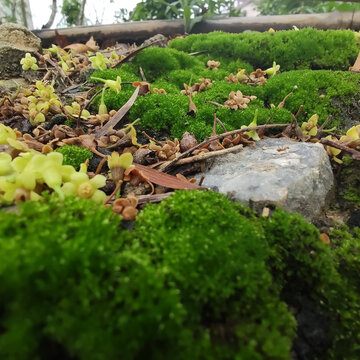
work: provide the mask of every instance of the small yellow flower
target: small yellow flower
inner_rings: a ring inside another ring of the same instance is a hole
[[[301,126],[302,133],[306,136],[311,136],[309,137],[316,136],[316,135],[318,131],[317,124],[319,117],[317,114],[313,114],[307,122],[303,122]]]
[[[96,51],[96,55],[89,58],[89,59],[92,64],[92,68],[101,70],[105,70],[107,67],[106,63],[107,65],[110,61],[101,53]]]
[[[30,69],[34,70],[38,70],[38,67],[36,58],[32,56],[31,55],[30,53],[26,53],[24,58],[21,59],[20,63],[22,66],[23,70],[25,70],[25,71]]]
[[[81,105],[76,102],[74,102],[70,105],[66,105],[65,108],[70,114],[76,117],[80,114],[81,107],[79,106]],[[89,111],[88,111],[85,109],[83,109],[81,113],[81,118],[87,120],[90,115]]]

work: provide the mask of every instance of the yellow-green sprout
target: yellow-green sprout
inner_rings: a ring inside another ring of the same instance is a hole
[[[36,81],[36,89],[33,94],[27,97],[28,101],[29,101],[28,106],[30,119],[29,120],[31,124],[35,126],[45,121],[47,113],[54,107],[60,109],[61,104],[57,96],[54,91],[53,85],[45,85],[40,81]]]
[[[0,144],[8,144],[8,139],[11,139],[16,140],[17,136],[15,131],[11,128],[8,126],[3,125],[5,124],[0,124]]]
[[[346,133],[346,135],[342,136],[340,139],[340,141],[346,145],[354,148],[360,145],[360,125],[358,125],[350,128]]]
[[[116,183],[123,180],[124,173],[126,169],[130,168],[132,166],[133,158],[132,154],[130,153],[124,153],[120,155],[119,154],[118,152],[112,152],[111,156],[108,156],[108,166],[111,172],[112,178]]]
[[[341,159],[337,158],[337,154],[338,156],[341,152],[341,150],[327,145],[326,148],[327,152],[331,157],[334,161],[340,164],[344,163],[343,162]],[[337,141],[337,138],[333,139],[331,135],[330,135],[325,138],[331,141]]]

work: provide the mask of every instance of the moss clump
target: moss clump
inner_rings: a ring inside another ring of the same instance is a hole
[[[360,82],[360,75],[355,73],[335,71],[335,72],[326,70],[312,71],[304,70],[306,71],[294,71],[282,73],[268,80],[264,88],[264,95],[263,100],[266,105],[274,104],[277,105],[288,93],[294,92],[286,101],[285,108],[295,114],[301,105],[303,105],[303,110],[300,114],[299,121],[306,121],[309,117],[315,113],[319,115],[319,123],[324,122],[329,115],[332,115],[332,125],[340,125],[344,128],[345,124],[343,115],[356,99]]]
[[[347,30],[331,30],[325,31],[308,28],[297,31],[277,31],[273,36],[266,32],[262,33],[250,32],[238,34],[231,34],[220,32],[215,32],[208,34],[194,34],[183,39],[177,38],[170,43],[171,48],[187,52],[205,51],[213,57],[224,57],[230,59],[240,59],[249,63],[255,68],[259,67],[263,69],[270,67],[274,61],[281,65],[281,70],[286,71],[298,69],[322,69],[347,70],[354,62],[359,50],[354,32]]]
[[[174,123],[184,121],[184,119],[188,110],[188,105],[189,101],[187,97],[183,95],[178,95],[170,94],[166,95],[158,94],[150,94],[145,96],[139,97],[132,107],[130,113],[129,120],[133,121],[138,118],[141,118],[140,125],[144,127],[148,127],[156,131],[164,130],[171,133],[171,129]]]
[[[178,292],[170,283],[165,283],[166,269],[152,266],[150,256],[143,252],[133,252],[126,249],[126,244],[130,242],[130,234],[119,229],[119,217],[111,211],[88,200],[76,200],[68,198],[61,202],[54,198],[48,204],[28,202],[21,205],[19,215],[2,212],[0,228],[0,326],[2,334],[0,340],[0,358],[5,359],[55,359],[126,359],[143,358],[150,354],[156,359],[168,359],[172,351],[183,353],[182,344],[189,345],[188,332],[182,325],[185,314]]]
[[[131,63],[124,63],[126,64],[122,64],[120,67],[104,70],[100,70],[96,71],[91,75],[94,77],[101,78],[107,80],[107,79],[116,80],[117,76],[121,77],[122,81],[131,81],[129,82],[137,81],[141,81],[141,77],[140,76],[138,67]],[[91,81],[91,76],[90,79]]]
[[[271,278],[264,264],[269,251],[264,241],[261,227],[257,227],[248,219],[239,213],[239,209],[233,206],[231,202],[222,195],[211,192],[177,192],[171,197],[163,201],[160,206],[148,205],[137,219],[135,232],[139,240],[139,246],[143,246],[152,257],[155,264],[163,264],[169,271],[169,281],[179,289],[182,303],[187,311],[187,321],[195,331],[200,341],[210,335],[211,342],[208,346],[206,358],[223,359],[290,359],[290,345],[293,337],[294,325],[292,317],[278,298],[271,285]]]
[[[63,146],[58,148],[54,151],[61,153],[63,156],[63,165],[69,165],[74,166],[75,170],[79,170],[80,166],[80,164],[85,163],[89,158],[89,160],[93,157],[93,153],[89,150],[83,147],[79,147],[74,145],[65,145]]]
[[[193,68],[197,66],[202,66],[201,62],[194,57],[189,56],[182,52],[178,51],[174,49],[166,48],[150,47],[140,52],[135,58],[133,62],[134,66],[141,66],[145,74],[148,81],[153,81],[157,78],[163,74],[168,72],[172,70],[180,69]]]
[[[263,224],[267,241],[271,249],[272,253],[268,260],[268,265],[273,275],[275,284],[279,287],[281,294],[281,299],[294,309],[299,328],[298,337],[294,343],[294,350],[310,358],[345,359],[354,359],[358,357],[360,348],[355,345],[359,340],[360,320],[359,303],[355,300],[359,295],[359,289],[349,285],[354,275],[354,268],[358,270],[358,262],[360,258],[356,260],[348,258],[351,269],[348,273],[339,267],[341,253],[349,253],[347,249],[333,251],[320,241],[318,230],[297,214],[288,214],[278,209],[270,218],[265,220]],[[312,332],[307,328],[309,321],[312,321]],[[360,255],[355,250],[354,256]],[[310,349],[307,344],[311,344]]]
[[[355,359],[360,357],[360,306],[359,301],[360,287],[359,283],[360,271],[360,228],[354,228],[352,235],[346,226],[332,231],[330,235],[333,258],[337,265],[338,272],[339,272],[346,290],[346,296],[343,300],[344,304],[344,310],[342,314],[345,324],[342,332],[338,334],[337,341],[337,347],[333,353],[333,358],[342,358]],[[343,357],[343,354],[350,354],[346,357]]]
[[[347,360],[359,358],[360,310],[359,300],[360,232],[355,229],[353,236],[344,228],[331,233],[331,248],[321,243],[317,229],[297,215],[277,210],[268,218],[257,218],[253,212],[217,193],[201,191],[178,191],[159,205],[149,205],[138,215],[133,232],[121,230],[119,217],[109,210],[86,200],[67,198],[61,204],[55,196],[46,203],[28,202],[21,205],[17,213],[1,212],[0,237],[0,357],[6,359],[52,358],[105,359],[214,359],[290,359],[292,353],[310,358]],[[294,342],[296,327],[294,316],[297,321],[297,337]]]

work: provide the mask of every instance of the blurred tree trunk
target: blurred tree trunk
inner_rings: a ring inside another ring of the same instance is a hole
[[[50,17],[47,23],[46,24],[41,27],[43,28],[51,28],[51,27],[53,24],[57,11],[57,0],[53,0],[52,3],[52,9]]]
[[[81,6],[78,19],[77,25],[84,25],[84,21],[85,19],[84,14],[86,2],[86,0],[82,0]]]

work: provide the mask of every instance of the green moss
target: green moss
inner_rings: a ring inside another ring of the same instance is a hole
[[[231,34],[219,32],[215,32],[208,34],[194,34],[183,39],[177,38],[170,43],[170,47],[186,52],[206,51],[215,61],[217,57],[224,57],[230,59],[240,59],[249,63],[255,68],[259,67],[265,69],[271,66],[274,60],[281,65],[281,71],[287,71],[297,69],[322,69],[347,70],[354,62],[359,51],[354,33],[347,30],[331,30],[325,31],[308,28],[297,31],[278,31],[272,36],[268,32],[260,33],[252,32],[237,34]]]
[[[355,73],[335,71],[335,72],[323,70],[315,71],[304,71],[294,71],[282,73],[268,80],[264,88],[264,95],[263,99],[266,105],[274,104],[278,105],[288,93],[294,92],[286,101],[285,108],[295,114],[301,105],[303,105],[303,109],[299,117],[299,121],[305,121],[312,115],[316,113],[319,115],[319,123],[324,122],[329,115],[333,115],[332,124],[345,126],[344,114],[355,99],[359,87],[360,79],[360,75]]]
[[[116,80],[117,76],[120,76],[122,81],[131,81],[129,82],[137,81],[141,81],[141,77],[140,76],[138,67],[131,63],[126,63],[116,68],[113,68],[105,70],[100,70],[96,71],[91,75],[94,77],[96,77],[104,79]],[[91,81],[91,76],[90,78]]]
[[[161,266],[153,267],[149,256],[143,252],[126,250],[126,244],[131,242],[130,234],[119,229],[119,216],[91,201],[67,198],[63,203],[54,197],[48,204],[28,202],[21,205],[19,215],[1,211],[0,236],[0,323],[2,334],[0,340],[0,358],[5,359],[67,358],[90,359],[126,359],[143,358],[150,354],[156,359],[167,359],[172,352],[189,355],[183,344],[189,345],[188,332],[182,323],[185,313],[179,298],[179,292],[170,283],[164,284],[167,270]]]
[[[349,256],[349,248],[344,243],[345,249],[332,252],[330,248],[320,241],[318,230],[297,214],[287,214],[283,211],[278,209],[271,217],[264,222],[264,231],[272,253],[268,260],[269,267],[273,275],[275,284],[280,287],[281,299],[296,310],[304,321],[306,316],[316,318],[315,314],[318,314],[318,320],[316,336],[312,338],[305,335],[306,342],[314,342],[318,348],[315,352],[318,356],[322,353],[321,358],[334,359],[340,358],[347,359],[354,359],[358,357],[360,349],[357,345],[359,340],[360,318],[360,307],[358,303],[359,289],[348,285],[359,270],[358,261],[354,262],[348,255],[347,259],[351,268],[348,273],[339,267],[341,263],[340,257],[345,251]],[[300,334],[303,330],[299,329],[299,342],[303,341]],[[352,247],[357,255],[357,245]],[[301,309],[305,314],[301,316]]]
[[[85,162],[88,158],[89,160],[93,157],[93,153],[89,150],[83,147],[79,147],[74,145],[65,145],[63,146],[58,148],[54,151],[61,153],[63,156],[63,165],[70,165],[74,167],[77,171],[80,167],[80,164],[85,163]]]
[[[141,66],[143,70],[148,81],[153,81],[160,76],[172,70],[181,69],[192,68],[196,66],[202,65],[195,57],[191,57],[184,53],[174,49],[166,48],[150,47],[140,52],[135,58],[133,62],[134,66]]]
[[[179,192],[162,202],[160,206],[148,205],[138,218],[135,233],[140,239],[140,243],[152,256],[154,262],[164,264],[169,270],[169,280],[179,288],[182,300],[188,314],[187,320],[193,325],[200,339],[209,331],[212,341],[209,353],[216,359],[234,358],[251,359],[290,359],[289,348],[293,332],[293,319],[276,297],[271,286],[271,278],[265,267],[265,261],[268,250],[263,240],[262,228],[252,226],[252,221],[241,215],[228,199],[218,193],[189,191]],[[225,337],[218,325],[225,322]]]
[[[345,354],[351,354],[345,358],[354,359],[360,357],[360,349],[359,345],[360,341],[360,306],[359,301],[360,287],[359,283],[360,271],[360,232],[359,228],[353,229],[353,235],[345,225],[341,228],[336,229],[330,233],[332,252],[333,257],[343,281],[346,295],[343,300],[344,304],[344,309],[342,313],[342,317],[344,322],[343,331],[338,335],[337,342],[338,346],[334,353],[334,358],[341,358]]]
[[[186,96],[175,95],[173,94],[164,95],[160,94],[152,94],[140,97],[139,97],[130,110],[130,120],[133,121],[138,118],[140,118],[139,125],[150,128],[156,131],[162,130],[171,131],[172,126],[175,122],[184,121],[188,108],[188,100]]]
[[[357,205],[358,206],[360,206],[360,190],[358,187],[350,186],[344,195],[344,199],[353,203]]]
[[[320,241],[318,231],[300,216],[277,210],[268,218],[258,218],[252,211],[238,203],[232,203],[225,196],[209,191],[179,191],[158,205],[150,204],[138,215],[133,232],[120,229],[120,218],[110,210],[83,199],[66,198],[62,203],[55,197],[49,197],[46,202],[28,202],[21,204],[16,213],[1,212],[0,239],[0,357],[6,359],[52,358],[105,359],[127,359],[142,358],[183,360],[188,359],[291,359],[291,353],[307,349],[309,358],[351,360],[359,357],[360,311],[359,299],[360,253],[360,233],[357,228],[351,235],[345,227],[330,234],[331,248]],[[296,327],[294,316],[298,322],[298,334],[294,341]]]

